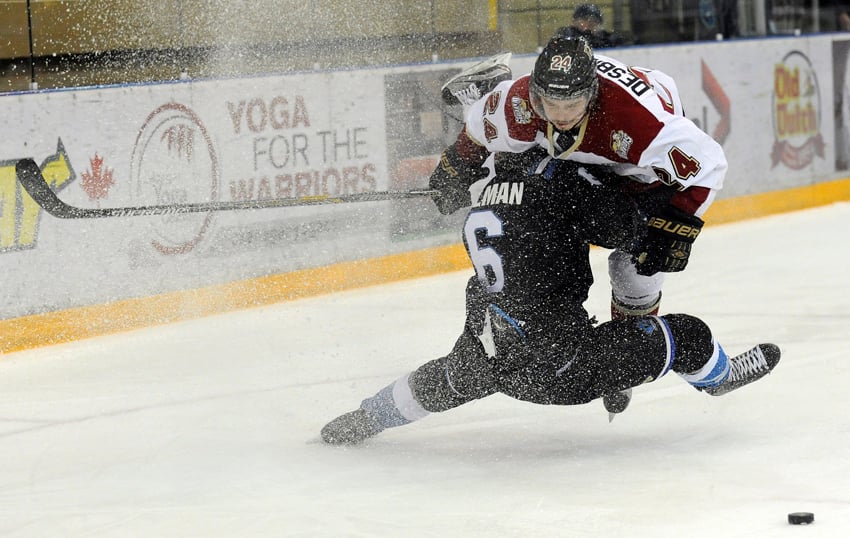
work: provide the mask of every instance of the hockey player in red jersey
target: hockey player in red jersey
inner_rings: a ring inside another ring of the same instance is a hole
[[[464,79],[456,79],[454,95],[466,105],[466,123],[456,142],[445,149],[429,185],[440,193],[434,198],[439,210],[446,215],[470,204],[469,185],[487,176],[489,170],[481,166],[492,152],[521,153],[536,147],[544,147],[553,158],[606,166],[623,179],[621,188],[636,200],[648,217],[648,233],[642,244],[633,246],[631,250],[617,249],[609,255],[609,273],[612,287],[611,318],[658,313],[665,273],[683,270],[687,266],[692,244],[704,224],[701,218],[722,186],[728,163],[719,144],[685,117],[675,81],[660,71],[630,66],[606,56],[595,55],[585,39],[554,36],[536,60],[532,73],[514,80],[501,81],[480,99],[462,101],[474,92],[464,91]]]
[[[494,160],[495,176],[485,184],[467,216],[463,228],[464,243],[475,271],[466,288],[466,323],[450,354],[425,363],[362,401],[361,406],[330,421],[321,431],[322,440],[330,444],[356,444],[383,431],[499,392],[516,399],[546,405],[577,405],[657,379],[672,371],[700,390],[717,397],[768,375],[781,358],[778,346],[762,343],[737,356],[727,356],[704,321],[686,314],[632,316],[595,326],[583,306],[593,281],[589,258],[589,244],[627,250],[647,237],[645,216],[631,197],[624,194],[606,168],[560,160],[534,149],[517,157]]]

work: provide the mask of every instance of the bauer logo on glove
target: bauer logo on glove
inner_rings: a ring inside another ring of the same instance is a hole
[[[691,246],[703,227],[703,221],[699,218],[672,207],[668,207],[659,215],[651,217],[647,222],[647,233],[635,251],[634,260],[638,274],[649,276],[658,272],[676,272],[684,270],[687,265],[691,250]]]
[[[667,234],[680,237],[684,240],[690,239],[691,242],[696,239],[702,228],[702,220],[697,227],[661,217],[652,217],[648,222],[649,227],[661,230]]]

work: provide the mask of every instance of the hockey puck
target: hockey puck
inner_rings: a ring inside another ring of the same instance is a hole
[[[796,512],[788,514],[788,523],[794,525],[806,525],[810,524],[814,522],[814,514],[809,512]]]

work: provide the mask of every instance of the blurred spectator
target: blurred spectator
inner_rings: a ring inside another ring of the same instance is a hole
[[[584,37],[594,49],[620,46],[627,44],[622,36],[604,29],[602,12],[599,7],[594,4],[579,4],[574,10],[571,24],[557,30],[555,34],[567,37]]]
[[[717,0],[716,4],[718,11],[718,32],[723,35],[726,39],[739,36],[738,19],[738,0]]]
[[[843,31],[845,32],[850,31],[850,15],[847,10],[841,10],[837,17],[837,26],[839,31]]]

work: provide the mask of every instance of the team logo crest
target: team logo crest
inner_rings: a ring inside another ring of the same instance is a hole
[[[527,124],[531,123],[532,115],[528,101],[525,100],[515,95],[511,100],[511,104],[515,120],[519,124]]]
[[[220,168],[213,137],[192,109],[179,103],[169,102],[152,111],[139,129],[131,160],[131,176],[135,203],[164,204],[194,200],[216,202],[219,198]],[[155,235],[150,243],[153,248],[163,254],[172,255],[189,253],[203,240],[212,224],[212,214],[168,215],[152,221],[155,225]]]
[[[612,133],[611,146],[612,150],[620,157],[623,159],[628,159],[628,153],[633,143],[633,139],[621,129]]]

